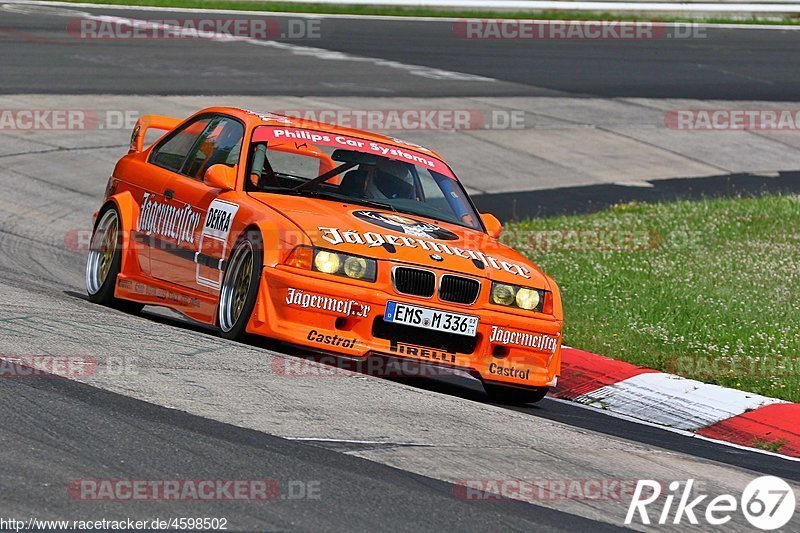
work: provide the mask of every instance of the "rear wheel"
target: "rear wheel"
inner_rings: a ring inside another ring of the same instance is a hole
[[[115,207],[110,207],[101,214],[95,228],[92,238],[86,268],[86,288],[90,301],[134,313],[141,311],[144,305],[117,299],[114,295],[117,279],[120,272],[123,248],[120,219],[118,212]]]
[[[218,317],[218,323],[223,337],[232,340],[243,340],[246,336],[246,328],[256,303],[261,276],[263,261],[263,253],[260,236],[254,232],[239,239],[230,257],[221,290]]]
[[[523,389],[489,384],[485,384],[484,387],[491,400],[501,404],[519,405],[536,403],[544,399],[549,389],[546,387],[527,389]]]

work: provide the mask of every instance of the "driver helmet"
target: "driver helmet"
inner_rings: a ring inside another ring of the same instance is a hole
[[[365,191],[367,198],[378,199],[414,199],[414,177],[408,164],[399,161],[384,159],[379,162],[367,181]]]

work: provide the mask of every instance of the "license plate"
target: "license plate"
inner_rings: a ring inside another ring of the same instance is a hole
[[[445,332],[473,337],[476,335],[479,318],[475,316],[466,315],[454,313],[397,302],[389,301],[385,311],[384,320],[388,322],[397,323],[432,330]]]

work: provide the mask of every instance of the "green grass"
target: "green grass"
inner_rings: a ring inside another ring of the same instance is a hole
[[[185,8],[194,8],[278,12],[396,16],[471,18],[496,18],[558,20],[608,20],[678,22],[691,22],[700,21],[712,23],[789,25],[800,25],[800,19],[792,17],[780,18],[686,17],[634,15],[625,13],[602,13],[586,11],[506,11],[441,9],[421,7],[407,7],[375,6],[339,4],[292,3],[264,1],[218,0],[90,0],[98,4]],[[82,2],[87,0],[60,0],[67,3],[74,2]]]
[[[779,452],[780,450],[787,442],[786,440],[772,441],[760,439],[757,439],[753,441],[752,447],[768,451],[775,452]]]
[[[790,195],[649,204],[637,203],[618,205],[594,214],[530,220],[509,225],[504,238],[556,279],[561,289],[566,318],[564,337],[565,344],[643,366],[670,371],[692,378],[793,401],[800,401],[800,196]],[[623,236],[633,233],[635,246],[575,246],[574,236],[557,244],[551,230],[613,232]]]

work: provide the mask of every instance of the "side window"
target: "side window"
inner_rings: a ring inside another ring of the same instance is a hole
[[[179,172],[185,161],[188,154],[208,125],[211,119],[207,117],[196,120],[186,125],[162,145],[155,148],[149,162],[175,172]]]
[[[201,182],[207,169],[216,164],[221,164],[232,166],[238,163],[244,134],[244,128],[238,121],[225,117],[213,117],[207,127],[200,140],[196,143],[194,151],[187,160],[182,173]]]

